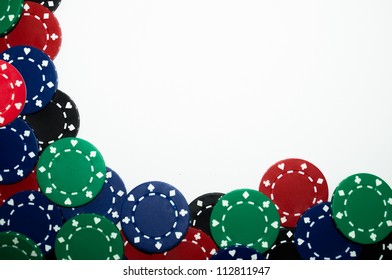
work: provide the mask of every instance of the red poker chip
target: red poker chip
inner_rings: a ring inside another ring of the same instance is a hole
[[[271,166],[263,176],[259,186],[259,191],[268,196],[276,205],[281,218],[281,225],[285,227],[295,227],[301,215],[310,207],[321,202],[328,201],[328,184],[322,172],[314,164],[302,159],[291,158],[280,161]]]
[[[31,191],[29,190],[38,191],[39,187],[35,171],[31,173],[25,178],[21,181],[18,182],[14,184],[4,185],[0,185],[0,206],[9,198],[15,194],[24,191]]]
[[[23,109],[26,101],[26,88],[24,80],[22,76],[18,70],[12,65],[7,62],[0,60],[0,123],[0,127],[6,125],[10,123],[17,118]]]
[[[187,232],[184,238],[177,246],[170,250],[161,254],[158,254],[155,259],[166,260],[207,260],[211,258],[218,250],[216,245],[212,238],[201,230],[191,227],[189,227]]]
[[[53,60],[57,55],[60,49],[62,41],[62,33],[60,25],[54,14],[47,8],[37,3],[29,1],[25,1],[21,18],[19,22],[11,32],[1,39],[0,46],[2,52],[9,48],[16,46],[25,45],[34,47],[41,50],[49,56]]]
[[[153,258],[151,253],[146,253],[141,251],[133,246],[132,245],[126,238],[122,230],[120,231],[124,242],[124,255],[125,259],[130,260],[152,260]]]

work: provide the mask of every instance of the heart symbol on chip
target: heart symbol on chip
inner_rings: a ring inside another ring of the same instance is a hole
[[[101,219],[97,217],[94,217],[94,223],[97,224],[101,222]]]
[[[78,141],[74,139],[72,141],[71,139],[71,144],[74,148],[78,143]]]
[[[11,199],[7,202],[8,205],[13,206],[14,206],[14,201],[15,200]]]
[[[236,250],[229,250],[229,254],[233,257],[235,256],[236,252]]]
[[[286,164],[282,163],[278,165],[278,168],[282,170],[284,170],[285,166],[285,165]]]
[[[24,52],[27,56],[31,51],[31,49],[26,47],[24,48]]]

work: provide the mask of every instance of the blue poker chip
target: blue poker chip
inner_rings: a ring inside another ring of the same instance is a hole
[[[174,247],[181,242],[187,231],[189,226],[190,220],[188,203],[181,192],[171,185],[163,182],[155,181],[151,181],[142,184],[136,187],[129,192],[123,205],[120,217],[123,231],[127,239],[133,246],[142,251],[152,253],[159,253],[164,252]]]
[[[6,126],[0,127],[0,184],[4,185],[17,183],[27,177],[33,170],[38,160],[38,141],[32,129],[21,119],[17,118],[11,123]]]
[[[126,199],[127,193],[125,185],[123,181],[117,173],[111,169],[107,167],[106,178],[102,189],[98,195],[90,202],[86,204],[79,207],[69,208],[71,207],[60,207],[60,211],[65,219],[68,220],[79,214],[84,214],[91,213],[100,215],[105,217],[110,220],[115,224],[119,221],[120,217],[121,208],[124,201]]]
[[[331,213],[331,202],[324,202],[314,206],[305,211],[299,220],[295,231],[294,238],[297,249],[303,259],[330,260],[349,260],[358,258],[362,250],[362,245],[350,241],[341,234],[334,223]]]
[[[2,59],[13,65],[21,74],[25,82],[27,93],[26,102],[21,114],[31,114],[39,111],[50,102],[58,87],[58,77],[55,65],[48,55],[38,49],[31,46],[15,46],[5,51],[0,55],[0,59]]]
[[[235,246],[231,246],[223,248],[222,248],[214,255],[209,259],[211,260],[264,260],[265,258],[263,255],[254,249],[242,245],[239,245]]]
[[[62,225],[62,217],[59,208],[50,201],[41,193],[37,191],[24,191],[15,194],[5,201],[5,202],[0,208],[0,232],[7,231],[14,231],[25,235],[35,242],[39,246],[43,253],[45,255],[49,254],[54,248],[56,236]]]

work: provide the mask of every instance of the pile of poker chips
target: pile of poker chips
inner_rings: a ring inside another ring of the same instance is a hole
[[[188,204],[179,189],[167,183],[158,181],[145,182],[128,191],[120,176],[107,166],[101,153],[92,143],[77,137],[80,124],[77,106],[70,97],[58,89],[58,79],[54,60],[61,47],[61,28],[54,14],[61,1],[34,1],[8,0],[0,4],[0,67],[1,71],[0,96],[0,259],[12,259],[163,260],[312,259],[392,259],[392,191],[386,182],[373,174],[361,173],[348,176],[335,188],[330,202],[327,180],[318,168],[306,160],[295,158],[286,159],[273,164],[263,175],[258,189],[245,188],[233,190],[225,194],[213,192],[201,195]]]

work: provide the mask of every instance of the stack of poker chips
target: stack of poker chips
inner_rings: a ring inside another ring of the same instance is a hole
[[[166,182],[156,181],[145,182],[128,190],[119,174],[106,165],[103,155],[92,143],[77,137],[80,125],[78,108],[73,100],[58,88],[58,77],[54,61],[60,49],[62,38],[60,25],[54,13],[61,1],[34,1],[8,0],[0,8],[0,252],[0,259],[16,260],[20,259],[121,260],[245,260],[304,259],[336,260],[359,259],[392,259],[392,190],[384,180],[373,174],[361,173],[348,176],[335,188],[330,201],[328,183],[320,169],[310,162],[299,158],[289,158],[276,162],[263,174],[258,187],[234,189],[225,194],[216,192],[205,193],[188,203],[179,189]]]

